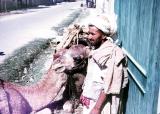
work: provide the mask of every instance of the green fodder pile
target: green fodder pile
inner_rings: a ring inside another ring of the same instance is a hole
[[[1,64],[0,65],[0,78],[4,80],[14,81],[16,80],[20,80],[22,76],[26,74],[27,73],[27,69],[30,67],[30,63],[32,63],[38,56],[41,52],[49,47],[49,41],[51,40],[47,39],[39,39],[32,41],[27,44],[19,49],[15,50],[11,56],[4,60],[5,61]]]

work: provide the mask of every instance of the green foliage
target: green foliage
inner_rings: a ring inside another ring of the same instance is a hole
[[[23,74],[24,76],[24,68],[28,68],[30,64],[31,63],[32,63],[34,59],[38,57],[38,53],[39,54],[45,49],[49,47],[49,39],[37,39],[37,40],[29,42],[28,44],[24,46],[19,49],[15,50],[11,56],[9,58],[5,59],[4,63],[2,64],[0,64],[0,78],[4,79],[5,80],[9,80],[11,81],[18,80],[20,79]]]

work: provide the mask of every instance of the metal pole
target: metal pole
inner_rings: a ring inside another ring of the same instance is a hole
[[[0,0],[0,13],[2,9],[2,1]]]
[[[27,3],[27,0],[26,1],[26,9],[28,5]]]
[[[6,0],[4,0],[4,9],[6,13],[7,11],[7,5]]]

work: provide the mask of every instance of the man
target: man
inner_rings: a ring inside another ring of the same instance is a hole
[[[111,38],[116,32],[115,22],[110,22],[112,21],[108,18],[110,17],[102,16],[97,16],[89,25],[89,33],[88,38],[95,49],[90,51],[88,63],[87,73],[83,86],[83,91],[80,99],[83,105],[83,114],[119,114],[120,108],[120,106],[122,90],[126,85],[128,81],[128,79],[126,73],[124,69],[124,63],[125,57],[122,51],[118,46],[113,43],[113,39]]]

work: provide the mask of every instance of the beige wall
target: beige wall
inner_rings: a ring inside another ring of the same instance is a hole
[[[113,14],[114,12],[114,0],[96,0],[96,10],[98,14],[100,13]]]

